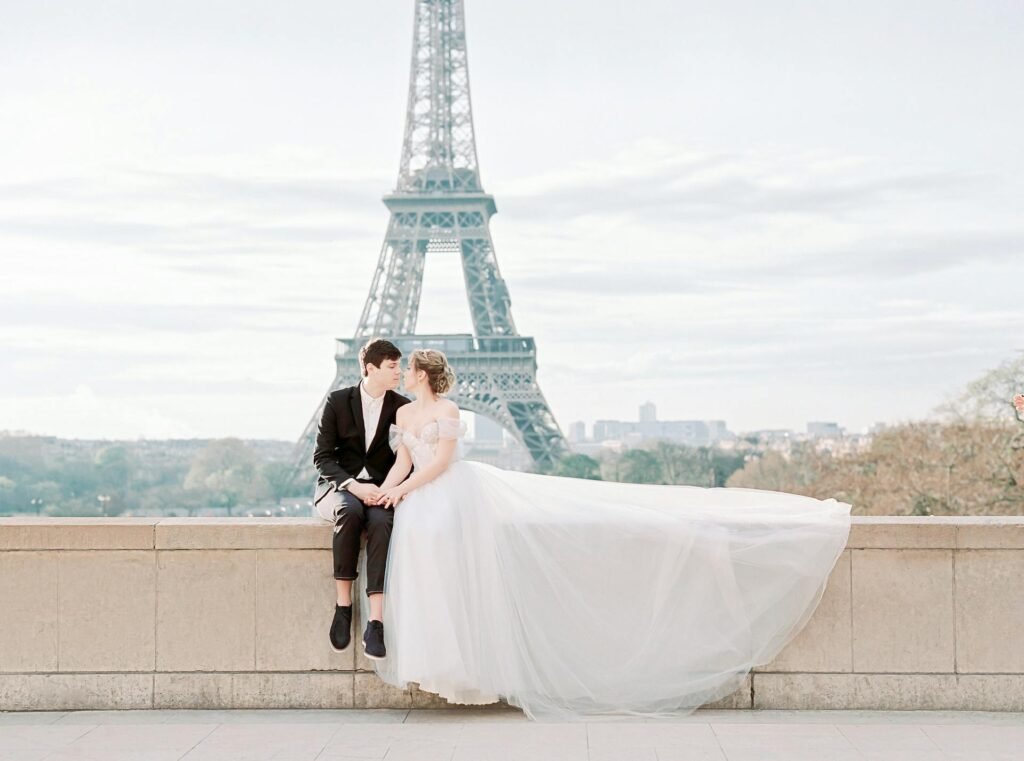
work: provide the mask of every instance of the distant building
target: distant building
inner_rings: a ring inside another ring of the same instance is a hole
[[[838,438],[843,435],[843,431],[837,423],[833,422],[827,422],[816,421],[807,423],[807,432],[810,436],[824,438]]]
[[[511,436],[505,439],[491,440],[475,439],[467,442],[463,450],[463,456],[468,460],[483,462],[508,470],[528,471],[533,469],[534,465],[529,453],[515,438]]]
[[[724,420],[710,420],[704,422],[708,425],[709,436],[712,441],[715,442],[732,437],[732,435],[728,430]]]
[[[577,443],[582,442],[586,440],[586,424],[582,421],[577,421],[570,424],[569,428],[568,437],[570,442]]]
[[[762,429],[748,432],[742,435],[754,437],[759,439],[771,441],[778,441],[789,440],[794,437],[794,432],[789,429]]]
[[[491,419],[480,414],[474,414],[473,437],[466,440],[462,453],[465,459],[488,463],[508,470],[532,470],[533,466],[529,453],[514,436],[508,435],[502,427]]]
[[[619,441],[629,445],[634,445],[646,440],[665,440],[692,446],[707,446],[730,437],[724,421],[719,420],[707,421],[700,420],[660,421],[656,419],[655,407],[651,402],[640,406],[640,417],[638,421],[601,420],[595,421],[593,431],[593,440],[597,442]]]
[[[593,439],[596,441],[605,441],[609,440],[620,439],[633,429],[637,424],[613,420],[598,420],[594,422],[593,431]]]

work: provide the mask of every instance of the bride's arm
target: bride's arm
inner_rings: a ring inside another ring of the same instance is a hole
[[[396,460],[385,479],[379,488],[382,492],[386,492],[391,488],[401,483],[408,475],[412,469],[412,463],[411,456],[406,446],[403,444],[399,446],[396,455]]]
[[[410,492],[431,481],[447,469],[457,446],[457,438],[439,438],[434,459],[425,467],[417,470],[413,475],[403,482],[388,489],[382,488],[384,492],[378,504],[395,506]],[[450,407],[443,412],[441,418],[459,419],[459,409],[453,402]]]
[[[379,488],[379,497],[370,504],[382,505],[384,493],[404,480],[412,470],[413,465],[410,453],[404,443],[399,443],[396,449],[394,445],[395,440],[393,430],[389,427],[389,442],[396,453],[396,461],[389,470],[385,479]],[[402,428],[404,424],[402,407],[396,412],[396,422],[395,427]],[[400,435],[396,441],[401,442]]]

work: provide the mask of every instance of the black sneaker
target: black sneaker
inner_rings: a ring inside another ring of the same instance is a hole
[[[375,620],[370,620],[365,631],[363,637],[364,653],[369,659],[379,660],[385,658],[386,654],[383,633],[383,622]]]
[[[351,635],[352,605],[346,606],[336,605],[335,613],[330,629],[329,636],[332,649],[336,652],[341,652],[347,648],[350,643]]]

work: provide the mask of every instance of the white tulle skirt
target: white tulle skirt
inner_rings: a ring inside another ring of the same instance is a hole
[[[829,575],[846,544],[850,525],[849,504],[762,490],[626,484],[520,473],[470,461],[456,461],[438,478],[410,494],[396,510],[385,581],[384,631],[387,659],[373,662],[380,679],[404,689],[411,681],[453,703],[484,704],[504,700],[534,719],[563,721],[596,716],[678,716],[735,691],[753,667],[770,661],[804,626],[820,600]]]

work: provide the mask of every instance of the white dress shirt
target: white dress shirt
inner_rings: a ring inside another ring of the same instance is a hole
[[[383,400],[386,392],[375,398],[368,393],[362,381],[358,385],[360,393],[363,414],[365,435],[364,440],[364,448],[367,452],[374,438],[379,423]],[[370,476],[365,466],[355,478],[366,479]],[[341,487],[346,488],[355,479],[351,478],[342,483]]]

